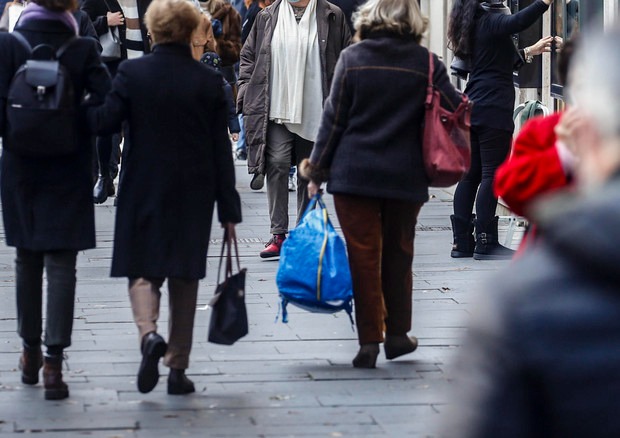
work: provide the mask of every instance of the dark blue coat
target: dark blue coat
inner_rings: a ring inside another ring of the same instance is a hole
[[[92,198],[92,166],[90,133],[84,128],[85,124],[82,120],[78,125],[82,127],[79,133],[80,151],[75,154],[58,158],[38,159],[21,157],[5,149],[0,162],[0,177],[2,208],[7,245],[38,251],[67,249],[78,250],[95,247],[94,212]],[[87,37],[74,42],[66,52],[61,61],[69,71],[74,85],[77,105],[84,92],[90,92],[92,98],[102,100],[110,86],[110,80],[105,66],[101,63],[95,41]],[[0,135],[4,135],[6,98],[11,79],[18,68],[28,57],[27,51],[11,34],[3,33],[0,37]],[[64,24],[54,21],[38,20],[25,22],[17,28],[26,38],[32,46],[45,43],[58,48],[73,34]]]
[[[414,202],[428,201],[428,182],[422,162],[422,138],[429,65],[429,52],[412,38],[377,33],[345,49],[338,60],[330,94],[326,102],[319,132],[310,159],[314,172],[310,177],[316,182],[328,180],[327,189],[330,193],[336,193],[404,200]],[[461,96],[450,83],[444,64],[435,57],[434,85],[441,91],[443,106],[452,110],[461,102]]]
[[[100,135],[119,132],[121,122],[125,121],[125,141],[123,153],[123,173],[118,200],[111,276],[134,278],[141,277],[197,279],[205,277],[207,252],[214,206],[217,201],[220,222],[241,222],[240,198],[235,188],[235,177],[231,146],[227,129],[228,106],[224,96],[221,75],[193,59],[189,45],[163,44],[155,46],[153,52],[140,58],[121,63],[113,82],[113,88],[102,106],[89,112],[89,123]]]

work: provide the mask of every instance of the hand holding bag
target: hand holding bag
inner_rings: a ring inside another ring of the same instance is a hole
[[[240,269],[238,250],[234,228],[230,235],[225,229],[218,270],[217,288],[214,296],[209,304],[212,309],[208,337],[208,341],[216,344],[231,345],[244,336],[248,334],[248,325],[247,312],[245,304],[245,287],[246,269]],[[232,245],[234,241],[238,273],[232,275]],[[225,268],[225,280],[220,284],[220,276],[225,246],[227,250]]]
[[[435,89],[433,82],[434,66],[433,54],[429,50],[429,74],[426,100],[425,105],[425,116],[423,138],[423,157],[425,169],[429,180],[429,185],[433,187],[448,187],[459,182],[469,169],[471,163],[470,124],[472,104],[466,96],[462,95],[462,100],[456,110],[452,112],[441,107],[441,98],[439,90]]]
[[[102,51],[101,56],[102,61],[107,62],[117,60],[121,58],[121,42],[118,27],[114,26],[115,27],[108,27],[108,32],[105,34],[99,36],[99,41],[102,47]],[[107,1],[103,0],[109,12],[112,12]]]

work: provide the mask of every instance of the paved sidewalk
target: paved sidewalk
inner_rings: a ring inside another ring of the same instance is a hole
[[[61,402],[44,401],[41,385],[30,387],[21,384],[17,365],[21,344],[15,332],[14,249],[0,243],[0,438],[31,432],[43,437],[166,437],[189,436],[224,437],[395,437],[432,435],[432,426],[447,401],[442,391],[449,384],[444,369],[461,341],[470,294],[478,289],[485,276],[507,262],[480,262],[450,259],[451,232],[450,228],[451,194],[444,190],[432,190],[433,197],[422,210],[417,230],[414,270],[414,331],[422,346],[414,354],[389,362],[380,356],[377,370],[356,370],[350,364],[357,350],[356,336],[345,313],[330,315],[310,314],[290,307],[289,324],[277,323],[278,301],[275,279],[277,262],[261,260],[258,255],[269,235],[266,193],[250,191],[244,163],[237,163],[238,186],[242,196],[244,221],[238,228],[241,264],[248,269],[247,300],[251,333],[235,345],[227,347],[206,343],[209,310],[197,310],[195,340],[188,375],[196,382],[197,393],[186,397],[166,395],[165,367],[159,366],[163,376],[154,392],[144,395],[136,391],[136,374],[140,359],[137,331],[133,323],[126,290],[127,280],[109,278],[115,208],[110,200],[96,208],[98,248],[81,253],[78,260],[78,281],[73,344],[67,352],[69,369],[64,372],[72,396]],[[208,262],[208,278],[201,282],[198,305],[205,306],[214,290],[222,230],[215,224]],[[167,333],[167,306],[163,306],[159,332]],[[333,222],[337,223],[330,196],[325,196]],[[291,194],[291,213],[295,204]]]

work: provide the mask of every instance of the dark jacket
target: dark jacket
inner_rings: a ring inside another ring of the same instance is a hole
[[[545,214],[537,217],[541,239],[536,247],[511,264],[484,290],[466,340],[456,363],[454,393],[447,398],[453,406],[443,420],[452,422],[449,433],[440,435],[460,438],[483,437],[521,438],[526,437],[620,437],[620,375],[620,262],[618,222],[620,215],[620,174],[615,180],[578,201],[570,201],[558,209],[547,199],[543,206]]]
[[[330,2],[339,7],[343,12],[347,20],[351,33],[354,34],[354,31],[352,19],[352,14],[357,11],[357,10],[366,0],[330,0]]]
[[[81,4],[81,9],[86,12],[92,21],[98,36],[106,34],[109,29],[107,22],[107,12],[123,12],[121,7],[117,0],[83,0]],[[151,0],[137,0],[138,13],[140,18],[140,28],[143,42],[143,46],[133,48],[134,50],[143,51],[146,53],[150,53],[150,44],[147,35],[147,30],[143,20],[145,12],[150,4]],[[121,48],[121,58],[126,60],[127,56],[126,25],[118,26],[120,39],[122,43]]]
[[[270,103],[269,81],[271,66],[271,41],[277,21],[279,7],[284,0],[277,0],[276,2],[259,13],[248,38],[242,49],[238,84],[237,111],[244,114],[244,127],[248,152],[248,173],[264,173],[264,158]],[[324,0],[318,0],[316,11],[322,73],[323,99],[328,95],[337,61],[341,51],[350,44],[351,36],[345,17],[340,9]]]
[[[217,200],[220,222],[241,222],[240,198],[235,188],[235,175],[227,129],[227,106],[223,92],[221,75],[193,59],[189,45],[161,44],[155,46],[151,54],[121,63],[104,105],[89,112],[89,124],[101,135],[117,132],[122,121],[126,121],[122,190],[118,200],[111,276],[199,279],[205,277],[207,252],[214,206]]]
[[[262,10],[259,5],[258,0],[255,0],[250,6],[250,7],[245,14],[242,25],[241,40],[242,44],[244,44],[248,37],[258,14]]]
[[[327,190],[332,193],[352,194],[421,202],[428,201],[428,181],[423,167],[421,143],[425,109],[426,87],[428,82],[429,56],[428,50],[409,38],[380,33],[372,35],[342,52],[337,66],[331,91],[326,103],[320,129],[310,159],[311,167],[309,176],[316,182],[328,181]],[[451,84],[444,64],[435,57],[433,84],[441,91],[443,107],[455,110],[462,98]]]
[[[231,133],[238,133],[241,131],[238,117],[237,116],[235,108],[234,95],[232,87],[223,77],[222,85],[224,92],[224,96],[226,100],[228,113],[228,128]]]
[[[4,148],[0,162],[0,176],[2,207],[7,245],[37,251],[45,251],[65,249],[78,250],[95,247],[94,212],[92,198],[91,142],[89,132],[83,128],[79,132],[80,149],[78,153],[57,158],[37,159],[22,157]],[[73,42],[61,59],[62,64],[70,71],[78,106],[85,92],[89,92],[92,99],[102,100],[111,84],[105,66],[101,63],[95,43],[91,39],[83,38]],[[7,94],[12,77],[20,65],[26,60],[28,55],[26,50],[11,34],[0,34],[0,135],[4,136],[6,119],[5,112]],[[73,34],[64,24],[54,21],[32,20],[17,27],[33,47],[44,42],[58,48]],[[82,121],[77,124],[83,127]]]
[[[512,132],[514,128],[514,123],[512,119],[515,97],[515,92],[513,82],[513,71],[515,63],[515,51],[512,35],[528,28],[536,22],[549,7],[541,0],[537,0],[530,5],[514,15],[507,15],[485,11],[481,6],[478,10],[473,40],[472,68],[465,92],[475,104],[472,113],[472,125],[488,127]]]

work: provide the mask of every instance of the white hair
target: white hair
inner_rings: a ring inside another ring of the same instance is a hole
[[[417,0],[367,0],[358,10],[353,16],[354,27],[358,34],[363,36],[372,31],[386,31],[404,35],[412,35],[419,41],[427,29],[428,23],[428,19],[422,15]]]

